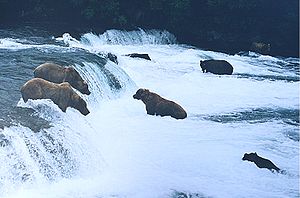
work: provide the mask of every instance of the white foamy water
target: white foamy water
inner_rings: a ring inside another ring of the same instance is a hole
[[[299,111],[299,74],[297,70],[282,66],[286,60],[268,56],[250,56],[229,55],[175,44],[174,39],[169,33],[157,31],[147,32],[143,31],[125,32],[112,30],[98,36],[90,33],[84,35],[79,42],[69,35],[58,38],[56,42],[64,42],[68,48],[80,48],[96,54],[111,52],[118,56],[118,65],[108,60],[105,69],[115,75],[123,89],[118,91],[110,88],[109,81],[97,64],[92,60],[83,63],[84,67],[75,66],[89,85],[92,92],[91,96],[82,96],[87,102],[91,113],[83,117],[78,111],[68,108],[66,113],[61,112],[52,102],[43,100],[24,102],[20,99],[18,106],[35,109],[39,116],[51,122],[52,127],[35,133],[23,126],[5,127],[2,132],[11,144],[0,148],[0,159],[2,163],[0,170],[0,197],[44,198],[87,198],[110,197],[147,198],[170,197],[176,191],[202,195],[206,197],[299,197],[299,142],[288,137],[286,133],[290,130],[299,135],[299,122],[295,125],[287,124],[281,117],[284,110]],[[147,115],[143,102],[131,98],[138,88],[146,88],[180,104],[189,113],[185,120],[176,120],[172,118]],[[220,76],[202,73],[198,61],[206,59],[225,59],[233,65],[234,73],[230,76]],[[286,174],[273,173],[265,169],[259,169],[252,163],[241,160],[245,152],[256,152],[261,156],[272,160],[278,167],[285,170]],[[250,112],[255,109],[268,110],[269,113],[265,121],[250,122],[248,117],[238,117],[240,112]],[[125,56],[130,53],[148,53],[152,61]],[[232,121],[213,121],[210,117],[220,116],[233,115]]]

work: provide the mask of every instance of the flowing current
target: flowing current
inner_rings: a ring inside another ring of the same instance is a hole
[[[9,198],[103,198],[107,197],[128,198],[154,198],[169,197],[174,198],[191,197],[195,198],[210,197],[299,197],[299,59],[266,56],[250,52],[243,52],[233,55],[203,50],[177,43],[175,37],[167,31],[151,30],[123,31],[109,30],[100,35],[87,33],[77,40],[67,33],[58,37],[44,31],[28,28],[19,30],[0,30],[0,162],[0,197]],[[67,66],[72,64],[87,82],[92,93],[88,96],[78,93],[86,101],[91,114],[84,116],[74,109],[70,108],[64,114],[51,100],[30,100],[26,103],[21,99],[20,88],[26,81],[33,78],[33,69],[44,62],[52,62]],[[188,117],[183,120],[176,120],[172,118],[147,115],[143,101],[134,100],[132,96],[140,88],[146,88],[166,98],[177,102],[187,111]],[[220,76],[202,72],[198,61],[209,59],[225,59],[234,66],[233,75]],[[269,159],[284,171],[280,174],[256,167],[254,163],[242,160],[244,153],[256,152],[261,156]],[[152,61],[124,56],[131,53],[148,53]],[[108,53],[117,55],[118,65],[106,58]]]

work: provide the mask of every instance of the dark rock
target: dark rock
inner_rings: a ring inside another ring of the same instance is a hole
[[[116,55],[109,52],[107,55],[107,58],[111,61],[117,64],[118,64],[117,56]]]
[[[133,54],[128,54],[125,56],[129,56],[133,58],[140,58],[148,60],[152,61],[151,60],[148,54],[143,54],[135,53],[131,53]]]

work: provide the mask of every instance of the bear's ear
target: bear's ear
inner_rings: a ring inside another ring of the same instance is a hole
[[[137,92],[142,93],[146,92],[146,89],[142,88],[140,88],[140,90],[139,88]]]
[[[137,95],[138,93],[141,94],[144,90],[141,88],[137,90],[136,93]]]
[[[147,89],[144,89],[143,94],[144,96],[148,97],[150,93],[151,92]]]
[[[257,155],[256,151],[254,154]]]
[[[141,96],[142,97],[146,97],[144,96],[148,95],[149,91],[147,89],[141,88],[137,91],[136,95],[137,94]]]

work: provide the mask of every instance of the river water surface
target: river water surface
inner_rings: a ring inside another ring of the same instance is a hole
[[[175,37],[167,31],[153,30],[146,31],[142,30],[130,31],[109,30],[99,35],[87,33],[77,40],[67,33],[59,36],[33,28],[25,28],[20,30],[0,30],[0,162],[0,197],[38,198],[42,197],[57,198],[147,197],[151,198],[160,197],[299,197],[299,59],[266,56],[250,52],[245,52],[233,55],[203,50],[177,43]],[[33,78],[33,69],[44,62],[52,62],[63,65],[73,65],[87,82],[92,93],[88,96],[80,94],[87,102],[91,114],[84,116],[70,107],[65,114],[50,100],[30,100],[25,104],[21,98],[20,88],[26,81]],[[145,107],[141,101],[135,100],[131,96],[140,88],[147,88],[163,97],[177,102],[187,111],[188,117],[183,120],[176,120],[170,117],[151,116],[146,114]],[[234,66],[233,75],[220,76],[202,72],[198,61],[209,59],[225,59]],[[279,167],[284,170],[284,174],[273,173],[265,169],[258,169],[255,164],[241,160],[245,152],[257,152],[260,156],[270,159]],[[152,61],[125,56],[130,53],[148,53]],[[112,62],[105,57],[110,52],[117,56],[119,64]]]

